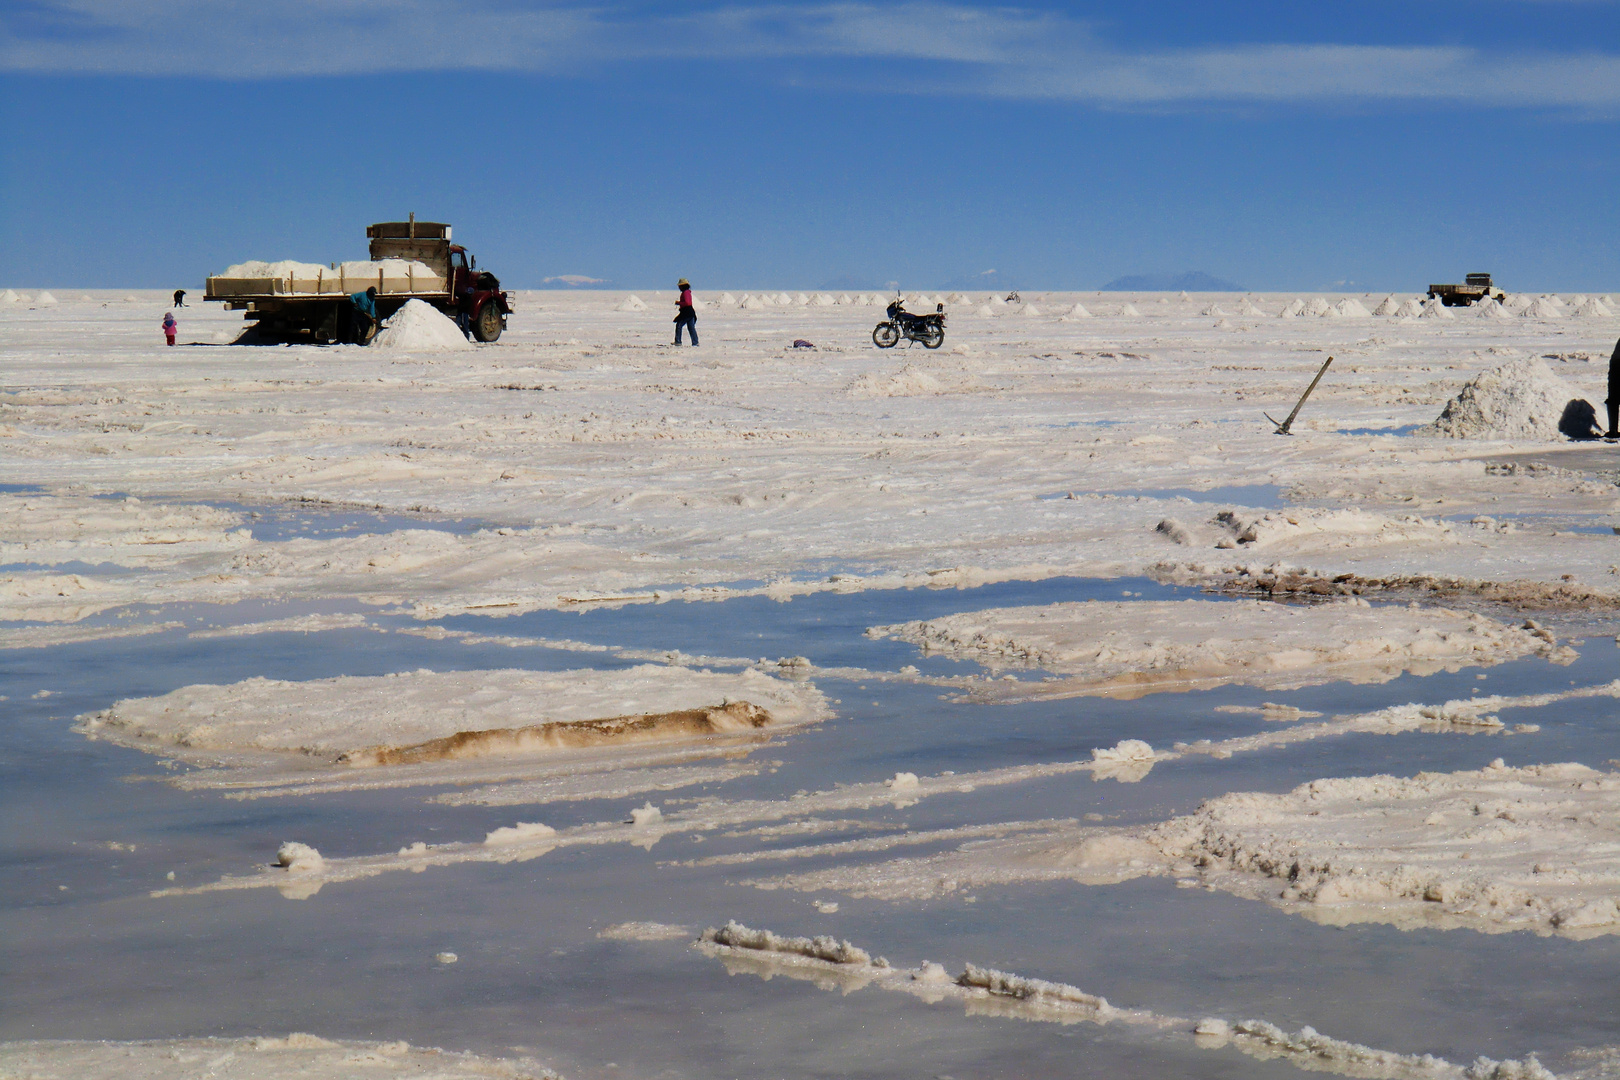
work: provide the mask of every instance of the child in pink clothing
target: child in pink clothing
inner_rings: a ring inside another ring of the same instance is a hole
[[[172,311],[165,314],[162,326],[168,346],[175,346],[178,325]]]

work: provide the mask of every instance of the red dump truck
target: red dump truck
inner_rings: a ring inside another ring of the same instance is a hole
[[[407,221],[368,225],[370,261],[322,264],[246,262],[206,280],[205,300],[223,302],[227,310],[240,310],[265,338],[330,343],[337,340],[342,310],[350,295],[375,286],[378,316],[385,320],[411,299],[420,299],[452,318],[465,316],[474,338],[485,343],[498,340],[512,311],[511,300],[492,273],[477,270],[476,260],[461,246],[451,242],[451,225],[416,220],[413,213]],[[367,341],[375,327],[366,330]]]

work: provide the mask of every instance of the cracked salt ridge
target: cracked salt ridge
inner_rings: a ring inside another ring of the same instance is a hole
[[[812,983],[822,989],[847,994],[870,987],[909,994],[931,1005],[947,1001],[963,1005],[965,1015],[1065,1024],[1086,1023],[1135,1027],[1164,1040],[1188,1040],[1202,1049],[1215,1050],[1228,1046],[1260,1060],[1280,1059],[1308,1071],[1393,1080],[1557,1080],[1530,1054],[1523,1060],[1497,1061],[1481,1056],[1465,1067],[1430,1054],[1403,1054],[1324,1036],[1309,1025],[1292,1034],[1264,1020],[1190,1019],[1112,1005],[1103,997],[1066,984],[1025,977],[968,963],[954,980],[942,965],[924,960],[917,968],[896,968],[885,958],[832,936],[790,937],[748,927],[733,920],[723,927],[707,929],[693,947],[723,962],[729,974],[754,974],[766,979],[779,975]]]
[[[327,883],[359,880],[391,872],[474,862],[528,861],[560,847],[628,843],[649,850],[667,835],[711,832],[728,826],[889,805],[901,810],[937,794],[958,793],[1087,771],[1095,778],[1134,782],[1143,779],[1157,762],[1202,754],[1218,757],[1347,732],[1390,733],[1415,730],[1490,729],[1501,725],[1484,710],[1544,706],[1552,702],[1604,696],[1620,697],[1619,681],[1557,694],[1451,702],[1439,707],[1408,706],[1316,725],[1299,725],[1283,731],[1160,752],[1135,739],[1092,751],[1092,760],[1035,764],[971,773],[921,777],[905,771],[879,784],[856,784],[774,800],[697,799],[694,805],[666,815],[650,804],[634,812],[628,829],[620,822],[595,822],[559,830],[542,824],[522,823],[492,831],[483,843],[412,844],[395,853],[325,860],[312,850],[303,863],[282,859],[279,868],[251,877],[226,877],[210,885],[156,891],[159,896],[274,886],[291,898],[307,898]],[[1075,831],[1070,822],[1006,822],[966,826],[767,853],[757,858],[794,858],[879,851],[906,844],[930,844],[1044,830],[1046,844]],[[872,894],[838,869],[753,883],[758,887],[825,888],[883,896],[882,867],[856,871],[857,876],[878,873]],[[1090,876],[1100,881],[1118,881],[1164,870],[1137,857],[1115,859],[1111,848],[1096,860],[1080,859],[1082,871],[1094,861],[1101,869]],[[489,805],[508,802],[499,788],[444,800]],[[1075,877],[1069,870],[1038,870],[1030,874],[990,875],[995,881]],[[923,886],[915,881],[894,886],[904,895],[936,893],[943,878],[934,873]],[[736,854],[701,864],[739,864],[758,860]],[[1078,836],[1110,835],[1107,829],[1078,830]],[[956,891],[954,878],[944,892]]]
[[[1573,763],[1508,768],[1499,758],[1481,771],[1317,780],[1282,795],[1236,792],[1206,801],[1197,812],[1150,827],[1058,829],[1044,835],[974,843],[947,854],[859,867],[848,866],[749,882],[759,888],[841,892],[896,901],[947,895],[967,887],[1070,880],[1086,884],[1115,884],[1145,875],[1174,875],[1188,883],[1260,900],[1328,926],[1383,922],[1400,929],[1470,929],[1487,933],[1525,931],[1580,940],[1620,933],[1620,826],[1620,776]]]
[[[326,859],[315,849],[293,842],[279,853],[277,863],[252,876],[229,876],[202,886],[159,889],[150,894],[157,897],[272,887],[297,900],[312,896],[326,884],[364,879],[387,873],[478,862],[506,863],[528,861],[564,847],[627,844],[650,850],[668,835],[708,833],[735,826],[852,809],[905,808],[931,796],[1020,783],[1037,778],[1093,770],[1095,762],[1070,762],[1012,767],[969,774],[920,778],[905,772],[880,783],[853,784],[783,799],[734,800],[702,799],[668,814],[650,804],[631,811],[630,821],[593,822],[560,829],[537,823],[520,822],[490,831],[482,842],[413,843],[393,853]],[[1029,826],[1015,823],[992,828],[1016,833]],[[966,826],[964,836],[980,835],[975,826]],[[843,828],[845,823],[830,822],[827,826]],[[930,841],[950,837],[943,833]]]
[[[709,642],[704,652],[745,656],[762,650],[774,656],[805,656],[818,668],[866,671],[891,665],[894,671],[915,663],[943,674],[969,671],[977,668],[941,657],[920,660],[910,645],[870,640],[863,636],[868,627],[901,615],[913,618],[932,618],[994,606],[1090,599],[1120,599],[1123,594],[1146,600],[1200,597],[1226,603],[1226,597],[1211,597],[1195,586],[1165,584],[1145,577],[1087,578],[1063,576],[1031,581],[1014,579],[966,586],[953,580],[937,584],[846,592],[825,591],[792,596],[785,602],[761,595],[726,598],[721,609],[698,603],[660,605],[654,618],[642,607],[596,607],[562,611],[538,611],[501,617],[498,625],[488,615],[458,614],[435,620],[435,626],[487,635],[496,632],[513,635],[562,636],[644,649],[667,650],[670,642]]]

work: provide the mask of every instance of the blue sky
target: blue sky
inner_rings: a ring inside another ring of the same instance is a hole
[[[990,6],[944,3],[531,3],[520,0],[0,0],[0,240],[10,287],[199,287],[204,276],[242,258],[329,260],[364,257],[363,225],[409,213],[454,223],[458,236],[512,287],[541,287],[545,277],[580,274],[632,289],[666,285],[683,274],[702,287],[813,288],[839,276],[925,288],[974,277],[1029,289],[1090,289],[1123,275],[1200,269],[1257,290],[1413,289],[1483,268],[1510,289],[1620,290],[1620,3],[1615,0],[1480,0],[1474,3],[1111,3]]]

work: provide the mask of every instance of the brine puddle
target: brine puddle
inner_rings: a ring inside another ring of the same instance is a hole
[[[698,930],[734,919],[787,934],[835,934],[903,966],[974,963],[1074,986],[1162,1016],[1253,1018],[1401,1053],[1517,1059],[1534,1050],[1555,1070],[1572,1049],[1620,1043],[1618,941],[1319,923],[1256,901],[1151,876],[1114,884],[1004,882],[920,900],[759,885],[781,875],[878,867],[1060,822],[1122,826],[1166,820],[1227,792],[1283,792],[1314,779],[1571,761],[1603,768],[1614,753],[1615,698],[1583,698],[1501,710],[1507,728],[1339,733],[1260,750],[1162,760],[1137,777],[1061,768],[1133,739],[1162,751],[1181,743],[1230,741],[1406,704],[1566,692],[1615,678],[1616,645],[1594,632],[1562,667],[1538,658],[1360,685],[1337,681],[1291,689],[1232,686],[1140,696],[981,702],[963,689],[991,682],[979,666],[865,635],[870,627],[992,608],[1082,600],[1212,599],[1149,581],[1063,579],[957,589],[824,593],[780,603],[761,598],[442,620],[430,626],[366,610],[362,626],[195,639],[185,631],[0,654],[0,808],[0,930],[8,944],[0,1038],[144,1038],[309,1032],[332,1038],[394,1040],[504,1056],[521,1047],[575,1077],[774,1075],[1022,1077],[1115,1076],[1300,1076],[1298,1068],[1110,1025],[1029,1023],[765,966],[728,966],[689,947]],[[452,783],[240,799],[166,783],[190,769],[71,731],[72,716],[191,685],[491,669],[627,671],[669,651],[711,671],[778,670],[778,660],[801,656],[834,717],[726,755],[652,766],[710,771],[707,779],[620,795],[529,802],[463,798],[497,784]],[[472,859],[335,881],[298,900],[266,887],[151,897],[257,873],[284,840],[309,844],[336,866],[417,844],[477,847],[489,831],[540,822],[567,838],[610,826],[626,834],[495,861]],[[631,836],[630,811],[647,803],[675,824],[709,811],[727,823]],[[598,935],[629,921],[683,928],[662,941]],[[259,604],[238,621],[264,623],[312,612]],[[967,791],[925,788],[948,773],[982,778]],[[891,786],[899,773],[923,778],[922,798]],[[207,622],[229,624],[229,610],[207,609]]]

